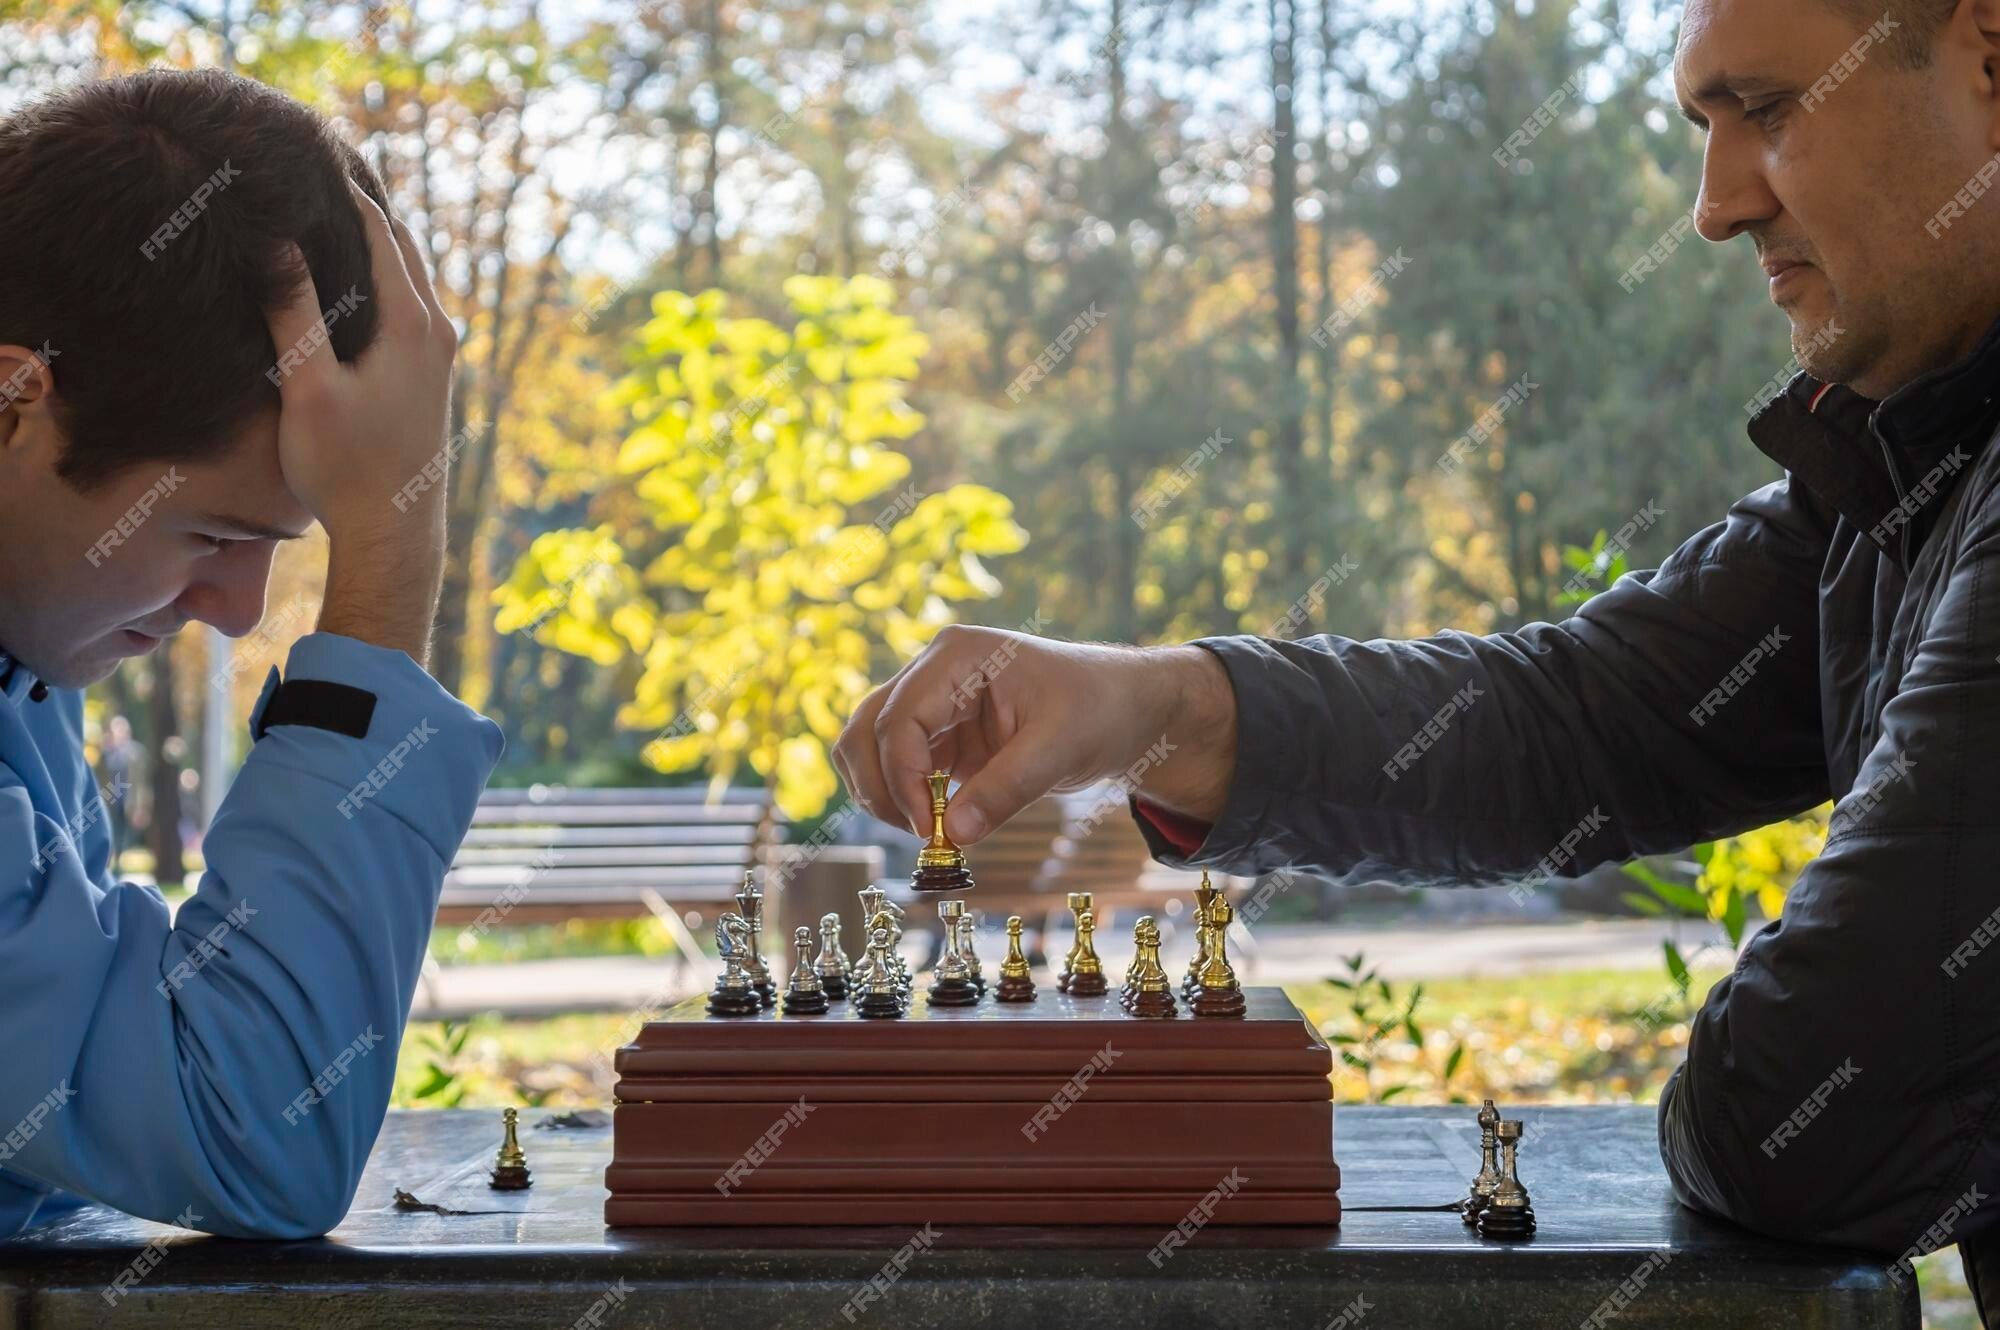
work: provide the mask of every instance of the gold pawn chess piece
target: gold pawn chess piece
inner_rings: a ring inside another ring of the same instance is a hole
[[[933,828],[929,842],[919,851],[916,867],[911,879],[913,890],[929,892],[968,891],[976,885],[967,868],[964,853],[947,838],[944,827],[948,796],[949,774],[938,770],[927,778],[930,785]]]
[[[761,953],[761,936],[763,929],[763,895],[755,880],[754,871],[745,870],[743,886],[734,896],[748,929],[748,948],[745,965],[762,1006],[768,1008],[775,1003],[775,987],[769,967]]]
[[[1079,911],[1077,917],[1077,939],[1070,981],[1066,991],[1072,996],[1081,997],[1104,996],[1108,991],[1108,982],[1104,974],[1102,964],[1094,949],[1095,916],[1093,910],[1086,908]]]
[[[1196,890],[1195,919],[1196,950],[1181,984],[1182,999],[1191,1000],[1199,990],[1202,972],[1209,959],[1211,923],[1209,912],[1222,894],[1212,885],[1209,871],[1203,870],[1200,883]]]
[[[1170,977],[1160,961],[1161,933],[1153,916],[1141,916],[1135,927],[1135,941],[1137,946],[1132,993],[1124,1002],[1125,1009],[1136,1017],[1163,1018],[1177,1016],[1177,1008]]]
[[[802,925],[795,928],[794,941],[796,956],[783,1002],[783,1010],[788,1015],[822,1015],[828,1010],[829,998],[814,966],[811,954],[813,934],[810,927]]]
[[[871,928],[867,950],[870,962],[866,987],[858,991],[855,1003],[856,1013],[865,1018],[896,1018],[904,1015],[904,995],[897,983],[895,970],[888,962],[889,931],[886,926]]]
[[[1495,1130],[1502,1154],[1499,1178],[1488,1205],[1481,1211],[1476,1222],[1476,1230],[1481,1238],[1516,1240],[1532,1237],[1536,1229],[1536,1222],[1529,1195],[1517,1177],[1517,1148],[1523,1133],[1523,1123],[1517,1120],[1502,1120],[1496,1124]]]
[[[503,1110],[504,1136],[490,1179],[490,1187],[499,1190],[521,1190],[531,1186],[532,1180],[530,1171],[526,1165],[525,1154],[519,1143],[517,1130],[518,1112],[513,1107]]]
[[[1078,934],[1073,934],[1073,940],[1066,954],[1062,968],[1057,979],[1057,991],[1068,992],[1075,964],[1079,953]],[[1090,892],[1071,892],[1066,895],[1067,908],[1071,911],[1074,926],[1083,911],[1093,909],[1093,898]]]
[[[1237,1018],[1244,1016],[1247,1004],[1239,981],[1227,956],[1227,929],[1233,918],[1233,908],[1219,896],[1208,906],[1210,924],[1206,963],[1198,978],[1190,1005],[1196,1017]]]
[[[1008,952],[1000,967],[995,1000],[1004,1003],[1026,1003],[1035,1001],[1036,991],[1029,964],[1022,947],[1023,919],[1017,915],[1007,919]]]
[[[1479,1214],[1489,1203],[1499,1180],[1497,1127],[1500,1117],[1493,1100],[1485,1099],[1476,1117],[1480,1130],[1480,1170],[1470,1184],[1468,1195],[1460,1208],[1463,1220],[1467,1225],[1474,1225]]]

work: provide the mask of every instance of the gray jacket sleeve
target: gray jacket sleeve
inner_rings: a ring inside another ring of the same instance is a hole
[[[1195,854],[1182,856],[1142,817],[1152,850],[1165,862],[1251,874],[1302,867],[1342,880],[1468,886],[1580,873],[1600,863],[1674,849],[1790,816],[1828,798],[1817,679],[1818,588],[1833,517],[1783,480],[1747,496],[1653,571],[1629,574],[1566,621],[1481,637],[1451,631],[1419,641],[1360,641],[1329,635],[1294,641],[1229,636],[1201,642],[1225,664],[1239,706],[1236,769],[1226,808]]]

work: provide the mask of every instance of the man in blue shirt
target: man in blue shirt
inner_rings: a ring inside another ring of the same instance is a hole
[[[293,1237],[323,1233],[344,1216],[380,1125],[441,882],[501,747],[500,733],[423,672],[441,577],[449,389],[456,342],[409,229],[390,213],[376,174],[313,113],[257,84],[219,73],[155,72],[70,89],[0,121],[0,683],[0,1238],[87,1200],[225,1235]],[[105,804],[81,753],[82,688],[196,620],[240,636],[259,624],[273,548],[320,522],[330,561],[319,623],[268,681],[251,717],[252,749],[204,842],[207,873],[175,918],[155,890],[112,881]]]

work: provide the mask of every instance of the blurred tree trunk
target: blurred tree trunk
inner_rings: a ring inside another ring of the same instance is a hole
[[[1137,569],[1141,532],[1132,517],[1136,439],[1128,440],[1124,432],[1132,427],[1132,374],[1135,349],[1133,298],[1136,290],[1129,247],[1129,222],[1132,200],[1127,188],[1114,188],[1110,197],[1110,218],[1116,238],[1112,249],[1115,277],[1108,314],[1112,351],[1113,390],[1109,431],[1112,501],[1109,606],[1113,641],[1130,642],[1135,637],[1137,617]],[[1109,122],[1107,132],[1107,157],[1113,164],[1112,179],[1122,185],[1128,183],[1124,173],[1138,147],[1125,114],[1126,85],[1124,0],[1110,0],[1110,34],[1105,46],[1109,63]]]
[[[162,889],[181,883],[186,875],[181,832],[180,765],[171,755],[180,733],[176,706],[173,658],[170,644],[162,646],[149,657],[152,677],[148,708],[150,738],[149,787],[150,820],[145,841],[155,860],[155,880]]]
[[[1279,479],[1280,538],[1273,556],[1278,585],[1286,594],[1297,595],[1309,581],[1314,527],[1303,431],[1303,387],[1300,376],[1299,269],[1296,141],[1296,0],[1269,0],[1273,144],[1271,218],[1276,322],[1279,336],[1278,412],[1274,462]]]

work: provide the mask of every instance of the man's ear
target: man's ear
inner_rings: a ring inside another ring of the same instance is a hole
[[[1960,0],[1957,9],[1948,24],[1951,38],[1974,45],[1980,61],[1979,93],[1986,101],[1989,148],[2000,154],[2000,0]]]
[[[48,344],[38,348],[0,343],[0,448],[26,437],[18,425],[30,415],[45,417],[56,387],[52,363],[61,353]]]

